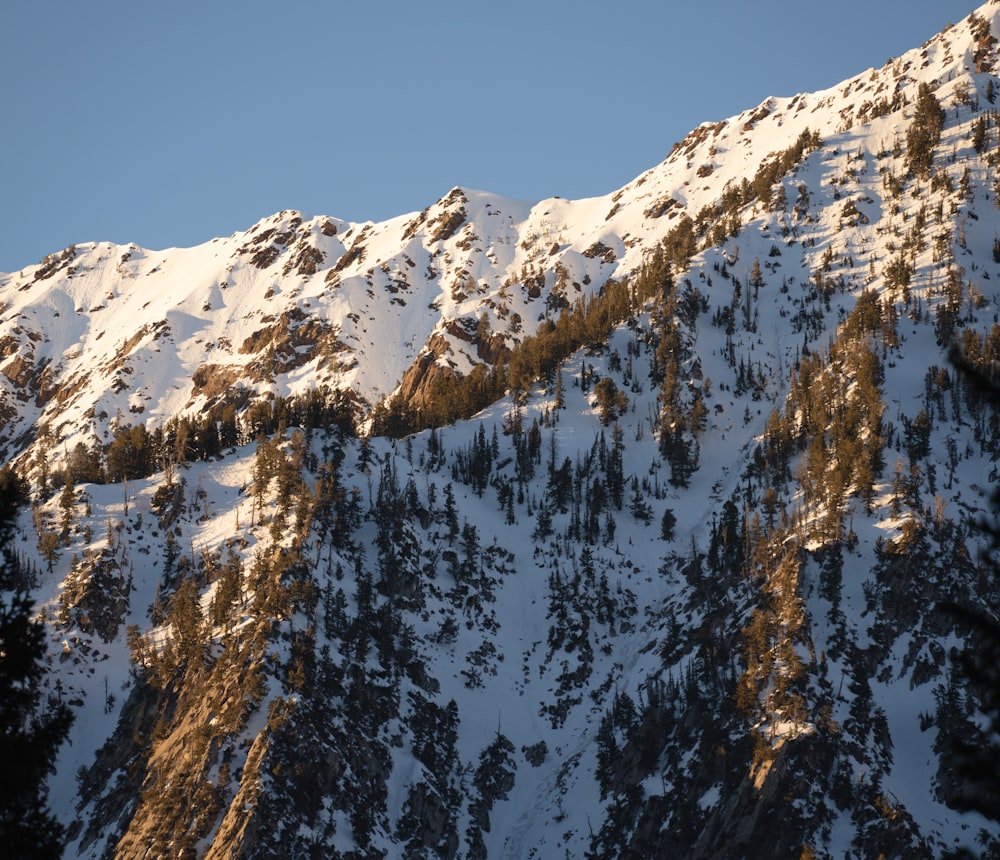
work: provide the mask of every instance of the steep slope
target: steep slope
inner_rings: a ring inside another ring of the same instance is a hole
[[[1000,351],[998,140],[995,101],[1000,5],[992,2],[918,49],[823,93],[773,100],[730,120],[697,128],[659,165],[608,198],[524,204],[458,188],[422,213],[366,226],[284,212],[228,239],[172,252],[80,245],[0,282],[5,457],[29,475],[37,502],[20,538],[53,632],[52,687],[79,715],[52,786],[52,801],[71,828],[71,856],[775,856],[933,856],[962,844],[1000,851],[996,824],[952,809],[967,787],[948,767],[949,740],[971,734],[980,694],[955,671],[949,654],[966,636],[938,607],[946,599],[996,610],[983,537],[977,531],[1000,441],[990,408],[948,363],[952,343],[986,367]],[[398,439],[353,437],[344,410],[366,417],[394,393],[397,412],[416,415],[440,379],[488,362],[519,384],[473,419]]]
[[[686,214],[721,239],[732,216],[725,208],[738,188],[809,130],[823,138],[891,109],[890,115],[872,123],[865,139],[885,147],[905,93],[919,80],[951,81],[973,62],[944,38],[882,70],[872,71],[825,92],[769,101],[730,120],[702,126],[676,145],[666,160],[617,192],[589,200],[522,203],[457,188],[423,212],[377,224],[351,224],[332,218],[281,212],[240,233],[193,248],[156,252],[107,244],[73,246],[15,274],[0,276],[4,310],[0,320],[0,407],[7,418],[0,441],[12,457],[40,426],[49,426],[71,449],[87,425],[101,439],[115,415],[161,424],[184,410],[194,414],[270,394],[286,395],[321,385],[349,392],[364,414],[394,391],[412,367],[403,394],[418,393],[429,368],[452,368],[461,374],[480,361],[494,362],[543,320],[612,279],[636,270],[663,235]],[[434,356],[434,363],[416,362],[421,353]]]

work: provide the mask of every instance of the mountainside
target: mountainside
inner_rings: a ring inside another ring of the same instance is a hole
[[[16,543],[50,630],[50,694],[72,705],[77,718],[49,789],[75,857],[931,857],[961,846],[1000,855],[1000,826],[964,808],[978,791],[953,770],[950,744],[979,736],[983,693],[958,672],[952,654],[970,641],[943,601],[998,612],[988,539],[977,527],[996,476],[1000,423],[984,397],[950,362],[953,348],[987,371],[1000,357],[1000,134],[997,119],[1000,2],[993,0],[917,49],[824,92],[772,99],[734,118],[697,127],[658,165],[606,198],[520,202],[457,187],[426,210],[374,225],[282,211],[245,231],[192,248],[155,251],[104,244],[77,245],[0,280],[0,455],[31,483]]]

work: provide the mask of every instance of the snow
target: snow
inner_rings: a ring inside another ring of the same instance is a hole
[[[810,189],[809,223],[751,207],[741,234],[697,255],[685,277],[707,297],[710,307],[685,334],[705,376],[709,426],[700,439],[700,466],[686,489],[672,487],[654,437],[657,393],[643,366],[622,418],[624,474],[661,488],[649,527],[617,511],[615,541],[593,547],[599,574],[635,596],[636,614],[614,632],[597,629],[590,679],[557,728],[546,714],[557,692],[562,650],[549,656],[549,572],[568,574],[578,559],[558,536],[535,542],[535,519],[520,505],[514,525],[505,522],[492,486],[481,496],[445,471],[429,472],[420,465],[428,433],[399,443],[372,440],[375,462],[368,477],[356,469],[357,452],[349,448],[344,470],[368,502],[381,460],[394,460],[402,486],[412,476],[424,503],[433,484],[440,508],[445,484],[452,483],[461,521],[476,524],[481,548],[498,547],[496,601],[485,608],[500,621],[494,633],[458,614],[457,641],[431,649],[426,644],[449,610],[446,601],[429,600],[427,613],[408,618],[424,647],[427,673],[441,684],[435,702],[460,702],[459,759],[470,769],[498,730],[512,741],[519,767],[510,796],[493,807],[491,831],[483,834],[490,857],[584,855],[607,810],[594,777],[596,732],[616,690],[639,697],[646,679],[667,674],[659,649],[664,619],[703,620],[675,559],[695,548],[704,553],[723,503],[741,501],[769,413],[784,406],[788,374],[803,349],[823,350],[857,297],[871,259],[880,273],[894,239],[884,222],[906,231],[921,200],[909,195],[895,214],[880,173],[901,163],[880,156],[900,119],[888,116],[845,130],[842,110],[873,98],[894,78],[894,63],[817,94],[770,100],[766,117],[756,110],[702,129],[664,161],[616,193],[582,200],[513,201],[463,188],[427,209],[374,225],[333,220],[336,236],[324,235],[326,218],[279,212],[244,232],[188,249],[155,250],[82,243],[53,277],[34,280],[40,266],[0,279],[0,340],[9,335],[38,361],[49,360],[65,397],[23,403],[1,438],[8,446],[26,428],[48,423],[58,434],[54,465],[81,440],[106,439],[114,422],[162,425],[175,414],[199,412],[191,377],[206,364],[245,367],[255,357],[243,343],[293,309],[328,323],[347,347],[336,370],[317,357],[270,381],[239,380],[246,387],[290,396],[322,383],[354,390],[372,406],[391,393],[433,334],[444,336],[454,350],[444,358],[465,369],[476,360],[474,346],[448,333],[448,324],[485,312],[493,331],[504,331],[500,293],[506,284],[508,313],[521,315],[524,335],[536,330],[546,308],[522,289],[525,272],[567,269],[571,299],[635,271],[675,219],[645,217],[650,205],[671,196],[692,216],[808,129],[819,132],[825,144],[783,181],[791,206],[800,182]],[[134,623],[161,648],[172,634],[149,618],[162,568],[162,541],[149,503],[163,475],[126,486],[85,486],[92,513],[79,517],[72,552],[100,548],[111,523],[136,578],[119,638],[107,644],[71,628],[52,632],[52,662],[78,717],[51,784],[51,805],[69,824],[79,796],[75,778],[110,735],[133,680],[123,628]],[[874,702],[885,711],[893,748],[883,787],[940,846],[966,840],[988,822],[949,811],[936,797],[935,729],[921,731],[919,715],[934,713],[936,680],[917,685],[900,672],[913,636],[908,630],[891,642],[890,675],[870,679]],[[238,534],[244,561],[269,546],[266,529],[248,526],[255,445],[245,445],[213,463],[192,463],[181,470],[189,500],[200,490],[200,510],[180,522],[180,551],[193,557],[220,550]],[[537,419],[543,427],[542,464],[525,493],[533,504],[545,493],[545,463],[554,442],[558,459],[582,457],[603,432],[595,408],[581,388],[584,365],[618,379],[609,355],[627,356],[635,334],[622,325],[600,355],[575,354],[562,365],[566,406],[553,414],[554,394],[539,383],[522,409],[524,429]],[[853,498],[847,516],[858,545],[846,553],[839,607],[849,637],[870,643],[873,620],[868,605],[877,539],[899,538],[902,521],[890,512],[895,458],[907,456],[899,438],[887,453],[872,516]],[[899,317],[900,348],[888,356],[882,394],[897,435],[922,405],[927,367],[947,361],[928,319]],[[991,285],[1000,274],[989,252],[1000,222],[988,171],[973,170],[975,219],[964,220],[969,254],[953,249],[968,278],[981,284],[985,305],[967,308],[977,331],[992,326],[1000,301]],[[723,265],[746,286],[754,259],[768,264],[756,332],[737,325],[731,341],[736,355],[770,370],[762,396],[734,392],[724,329],[711,325],[711,313],[729,303],[733,285],[719,273]],[[919,81],[934,81],[950,117],[939,152],[971,160],[967,110],[954,104],[955,81],[985,85],[939,49],[907,55],[910,95]],[[848,292],[834,294],[814,337],[793,329],[790,320],[827,248],[853,259]],[[985,506],[988,456],[977,451],[961,458],[946,497],[948,516],[960,517]],[[800,582],[811,639],[824,651],[836,632],[829,602],[820,596],[814,563]],[[387,816],[395,823],[422,769],[405,740],[393,751]],[[473,419],[438,431],[448,454],[469,446],[481,426],[500,431],[514,404],[506,397]],[[832,719],[842,726],[850,713],[852,666],[842,653],[823,664],[835,696]],[[939,267],[928,244],[920,253],[912,293],[933,316]],[[43,607],[52,619],[71,566],[67,550],[38,586]],[[763,726],[776,747],[822,730],[814,723],[777,716]],[[843,813],[834,819],[823,849],[836,857],[852,852],[856,825]],[[251,264],[256,238],[267,230],[293,235],[264,269]],[[303,242],[327,255],[315,274],[282,273]],[[487,642],[498,654],[476,688],[467,684],[468,657]],[[855,199],[871,222],[842,230],[837,216],[846,198]],[[434,239],[434,221],[461,206],[467,218],[449,238]],[[660,518],[667,507],[677,516],[676,538],[668,545],[659,538]],[[348,817],[331,809],[337,824],[336,849],[352,849]],[[356,535],[374,566],[376,526],[367,520]],[[641,783],[647,797],[661,793],[668,775],[655,768]],[[931,448],[941,453],[948,432],[968,434],[968,428],[940,421]],[[537,769],[524,760],[521,749],[545,741],[548,754]],[[720,803],[722,787],[714,783],[695,802],[706,813]],[[418,535],[420,547],[447,548],[437,525]],[[29,514],[24,515],[20,550],[37,556]],[[343,265],[336,283],[326,278],[358,241],[365,257]],[[584,255],[598,241],[614,250],[614,262]],[[245,736],[263,731],[267,707],[255,712]],[[437,586],[445,591],[446,565],[437,560]],[[40,508],[58,522],[56,497]],[[945,482],[944,454],[937,454],[939,488]],[[963,39],[965,23],[947,34],[950,41]],[[210,587],[201,596],[206,614],[214,592]],[[347,576],[342,586],[351,601],[355,584]],[[960,642],[950,635],[940,642],[946,651]],[[682,673],[690,653],[668,668]],[[8,403],[16,394],[0,377]]]

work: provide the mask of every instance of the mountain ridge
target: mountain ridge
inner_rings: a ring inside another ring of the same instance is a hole
[[[191,339],[179,321],[184,359],[171,384],[183,386],[201,366],[231,377],[260,355],[246,339],[265,331],[270,317],[302,313],[325,331],[324,355],[290,361],[292,371],[305,367],[331,387],[348,389],[367,412],[391,395],[422,353],[436,352],[435,365],[465,374],[480,360],[460,332],[484,312],[494,334],[506,349],[537,327],[540,305],[565,303],[639,269],[666,223],[715,205],[728,186],[752,177],[759,165],[786,149],[807,129],[825,137],[855,120],[855,111],[834,107],[834,101],[854,105],[863,117],[890,94],[887,79],[895,80],[900,93],[935,73],[953,75],[967,63],[950,54],[947,32],[957,37],[965,22],[878,70],[871,69],[821,93],[769,99],[731,119],[702,125],[678,142],[665,160],[613,193],[584,200],[508,201],[493,195],[456,188],[421,212],[401,215],[380,223],[353,224],[323,215],[311,218],[289,211],[266,217],[245,231],[192,248],[158,252],[101,244],[74,246],[18,273],[0,277],[0,284],[58,306],[58,313],[92,317],[113,296],[128,295],[131,280],[152,278],[142,287],[162,293],[181,292],[177,306],[194,317],[210,313],[216,338]],[[23,350],[7,357],[0,371],[21,388],[17,395],[44,399],[50,388],[73,388],[73,371],[60,372],[60,357],[78,345],[66,341],[34,359]],[[83,412],[144,414],[151,386],[113,375],[129,355],[87,346],[112,326],[90,318],[80,347],[108,369],[102,382],[123,387],[113,404],[81,403]],[[184,401],[175,396],[148,408],[169,417],[186,408],[205,408],[197,386],[191,386]],[[401,334],[377,345],[360,319],[373,316]],[[162,302],[159,314],[144,313],[142,325],[166,338],[168,307]],[[249,331],[240,309],[248,304],[260,327]],[[0,326],[9,342],[18,318],[8,314]],[[75,291],[67,288],[92,274],[96,286]],[[277,284],[291,274],[300,282],[278,291]],[[297,388],[293,377],[277,383],[286,393]],[[69,304],[58,290],[83,293]],[[149,334],[132,348],[152,350]],[[129,307],[130,319],[151,306]],[[418,380],[402,393],[410,397],[420,386]],[[129,343],[135,328],[121,322]],[[379,347],[379,360],[362,360]],[[497,297],[504,289],[511,292],[507,302]],[[13,392],[6,386],[7,414]],[[200,272],[188,272],[198,259]]]
[[[996,822],[950,808],[965,787],[948,764],[948,743],[972,732],[980,693],[956,673],[948,653],[967,637],[936,609],[946,599],[994,610],[997,594],[975,520],[988,509],[987,486],[1000,443],[989,409],[947,361],[953,342],[978,366],[996,359],[998,188],[992,177],[1000,151],[993,101],[1000,12],[992,2],[916,50],[821,93],[778,99],[691,132],[664,161],[614,193],[581,201],[512,201],[457,187],[424,211],[369,225],[282,211],[231,237],[168,253],[102,244],[76,247],[0,280],[4,458],[31,480],[33,500],[17,539],[50,628],[51,693],[68,699],[79,717],[50,789],[77,856],[591,856],[933,856],[967,842],[998,851]],[[528,376],[474,416],[396,439],[351,432],[395,394],[410,409],[435,368],[460,380],[487,363],[508,373],[526,344],[552,353],[518,358]]]

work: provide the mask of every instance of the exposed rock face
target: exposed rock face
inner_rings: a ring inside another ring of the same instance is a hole
[[[440,335],[432,335],[426,348],[406,372],[400,384],[398,395],[404,402],[420,405],[425,402],[427,390],[440,379],[455,375],[454,370],[446,364],[442,364],[441,359],[453,354],[450,342]]]

